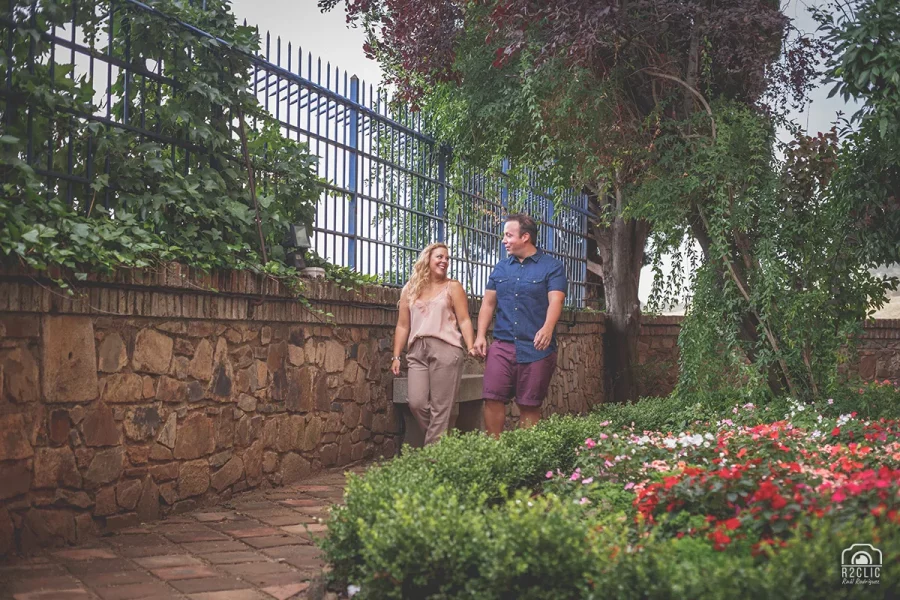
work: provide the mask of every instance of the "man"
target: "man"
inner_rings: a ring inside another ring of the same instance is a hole
[[[479,314],[476,340],[471,353],[486,358],[483,389],[485,426],[489,434],[498,437],[503,430],[507,405],[514,397],[520,411],[520,426],[529,428],[540,420],[542,403],[547,394],[551,378],[556,366],[556,343],[554,330],[562,311],[567,285],[564,265],[536,247],[537,225],[531,217],[523,214],[510,215],[504,226],[503,243],[509,256],[496,265],[489,279]],[[493,333],[494,341],[487,349],[486,334],[496,308],[497,316]]]

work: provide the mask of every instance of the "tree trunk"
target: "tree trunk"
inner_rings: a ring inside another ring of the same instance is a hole
[[[616,210],[610,217],[606,225],[595,228],[594,237],[602,263],[604,296],[606,305],[606,329],[604,339],[604,358],[607,401],[624,402],[636,400],[638,395],[635,367],[638,361],[637,344],[640,328],[640,303],[638,297],[638,288],[645,247],[650,228],[646,221],[626,220],[621,217],[621,210]],[[609,199],[609,203],[617,207],[625,206],[621,190],[617,190],[614,197]]]

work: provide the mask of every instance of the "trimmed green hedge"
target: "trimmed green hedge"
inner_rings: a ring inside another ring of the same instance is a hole
[[[498,442],[481,434],[449,435],[436,445],[408,452],[403,456],[348,480],[345,505],[334,510],[323,546],[336,583],[360,585],[358,599],[383,598],[487,599],[642,598],[810,598],[891,597],[900,595],[900,527],[874,523],[846,525],[826,519],[791,534],[785,545],[767,560],[744,552],[719,552],[705,538],[655,539],[653,535],[639,539],[623,501],[612,495],[608,514],[586,518],[586,508],[571,498],[536,493],[547,471],[572,470],[578,448],[608,420],[612,426],[634,426],[635,430],[681,431],[696,422],[715,422],[726,417],[745,422],[778,420],[792,415],[792,421],[802,421],[807,416],[788,400],[773,400],[764,410],[733,412],[735,396],[680,399],[648,399],[632,405],[609,405],[584,418],[550,418],[532,429],[505,433]],[[851,544],[874,542],[886,557],[880,586],[842,586],[838,575],[841,550]],[[855,410],[868,419],[897,415],[898,393],[892,388],[848,392],[819,408],[819,413],[834,417]]]

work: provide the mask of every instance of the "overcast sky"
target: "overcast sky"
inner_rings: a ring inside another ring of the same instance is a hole
[[[277,37],[281,36],[283,44],[293,42],[295,54],[299,44],[305,53],[310,51],[313,56],[358,76],[368,84],[377,85],[380,79],[381,73],[377,63],[366,58],[362,50],[364,36],[361,30],[349,28],[346,24],[343,10],[339,9],[323,14],[318,9],[316,0],[233,0],[233,10],[239,19],[246,19],[249,24],[256,24],[264,36],[266,31],[271,32],[273,47]],[[851,114],[856,108],[846,106],[839,97],[827,98],[829,87],[824,86],[813,91],[808,106],[792,117],[811,134],[828,130],[836,119],[838,111]],[[811,5],[821,4],[823,0],[786,0],[786,14],[795,20],[796,26],[803,31],[813,32],[817,26],[806,9]],[[640,295],[642,301],[646,300],[652,281],[652,273],[645,268],[641,278]]]

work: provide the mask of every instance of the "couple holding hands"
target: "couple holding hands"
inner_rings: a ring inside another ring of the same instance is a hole
[[[448,247],[440,243],[431,244],[422,251],[414,266],[412,275],[401,293],[398,320],[395,331],[391,371],[399,376],[402,349],[408,345],[408,405],[425,434],[425,444],[433,443],[448,429],[452,408],[459,390],[466,350],[469,354],[486,360],[483,387],[485,429],[496,438],[503,430],[507,404],[514,399],[519,408],[521,427],[531,427],[541,418],[540,410],[556,365],[555,327],[561,315],[567,287],[564,264],[537,248],[537,224],[530,216],[515,213],[507,218],[503,231],[503,243],[509,256],[496,264],[490,276],[479,312],[476,335],[469,315],[467,295],[461,284],[447,276],[450,258]],[[496,311],[492,345],[487,346],[486,334]]]

